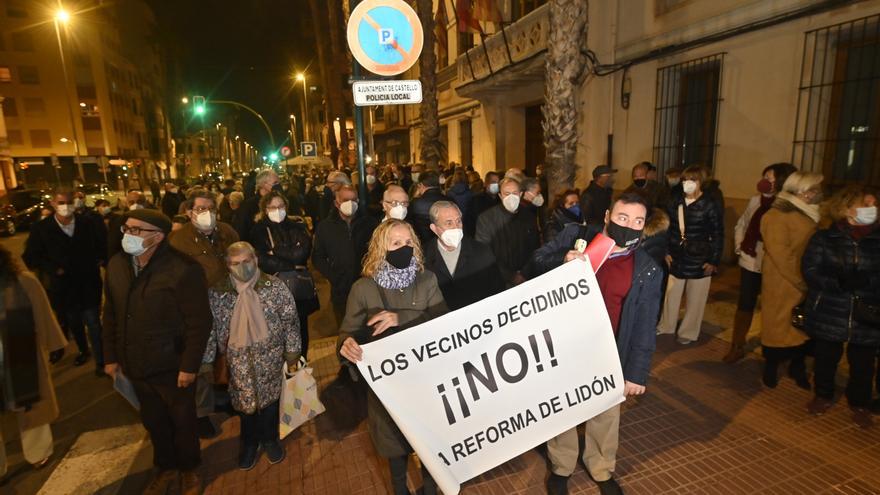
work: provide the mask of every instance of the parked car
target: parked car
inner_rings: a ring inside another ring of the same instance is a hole
[[[106,200],[114,204],[115,204],[117,198],[115,193],[111,189],[107,183],[98,183],[96,184],[86,184],[79,187],[79,189],[85,196],[84,201],[86,206],[90,208],[94,207],[96,201],[101,200]]]
[[[41,210],[50,203],[51,198],[48,192],[38,189],[21,189],[9,191],[7,195],[0,199],[0,209],[7,214],[12,216],[13,227],[17,230],[25,229],[40,219]],[[8,224],[5,230],[9,230]]]

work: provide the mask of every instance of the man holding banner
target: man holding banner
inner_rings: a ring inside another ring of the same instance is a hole
[[[636,193],[623,193],[606,213],[604,228],[569,224],[559,235],[536,252],[533,261],[539,271],[545,272],[574,259],[585,260],[584,253],[602,242],[604,236],[613,240],[614,247],[601,265],[594,264],[597,279],[611,323],[623,372],[625,396],[644,394],[652,356],[655,348],[655,328],[661,297],[662,271],[648,253],[639,248],[649,209],[644,198]],[[583,460],[591,477],[598,485],[602,495],[623,494],[613,476],[618,442],[620,407],[618,403],[585,423],[585,448]],[[567,483],[576,466],[579,449],[576,426],[546,442],[552,471],[547,483],[548,494],[568,494]],[[591,252],[590,260],[596,260]]]

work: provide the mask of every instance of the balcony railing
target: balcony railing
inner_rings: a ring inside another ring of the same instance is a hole
[[[541,52],[546,50],[550,32],[549,19],[549,5],[545,4],[505,28],[505,33],[499,31],[485,39],[485,46],[478,45],[468,51],[466,55],[459,56],[457,60],[459,86],[478,80],[484,79],[503,68],[526,60]]]

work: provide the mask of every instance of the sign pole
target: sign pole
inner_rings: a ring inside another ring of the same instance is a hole
[[[364,127],[363,108],[355,105],[354,110],[355,129],[357,160],[357,168],[359,176],[358,191],[359,202],[358,209],[365,212],[367,207],[368,200],[367,195],[364,147]],[[361,67],[357,60],[353,58],[352,63],[352,81],[358,81],[361,79]],[[350,7],[353,10],[359,4],[361,0],[352,0]],[[345,132],[345,123],[343,120],[342,125],[342,131]],[[343,150],[346,154],[348,150]]]

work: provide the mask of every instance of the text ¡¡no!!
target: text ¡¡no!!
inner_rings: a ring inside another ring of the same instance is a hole
[[[396,81],[355,81],[352,88],[355,106],[363,106],[406,104],[417,104],[422,102],[422,88],[420,80],[400,80]]]

